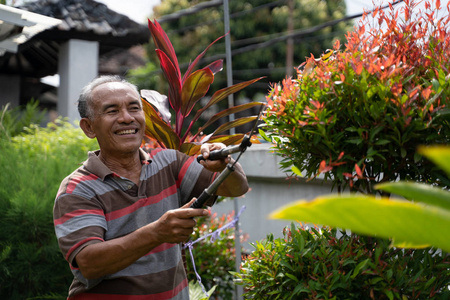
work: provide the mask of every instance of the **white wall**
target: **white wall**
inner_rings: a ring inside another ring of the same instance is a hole
[[[68,117],[71,122],[80,119],[77,107],[77,101],[82,88],[98,75],[98,66],[99,46],[98,42],[85,41],[81,40],[70,40],[66,43],[61,45],[59,59],[59,67],[58,72],[60,76],[60,84],[58,90],[58,114],[65,117]]]
[[[245,250],[250,251],[254,249],[248,244],[263,239],[270,233],[273,233],[275,237],[281,237],[283,228],[291,223],[291,221],[285,220],[272,220],[268,219],[269,214],[278,208],[284,205],[297,200],[311,200],[320,195],[331,194],[331,182],[325,182],[319,179],[307,182],[303,179],[295,180],[296,179],[287,180],[286,175],[281,172],[279,168],[279,164],[280,158],[270,151],[270,144],[253,144],[242,156],[239,160],[247,176],[249,184],[251,190],[243,197],[235,199],[239,210],[244,204],[246,207],[240,218],[240,229],[242,233],[249,235],[248,241],[243,245]],[[213,206],[213,213],[216,212],[220,215],[233,211],[235,204],[231,201],[226,201]]]

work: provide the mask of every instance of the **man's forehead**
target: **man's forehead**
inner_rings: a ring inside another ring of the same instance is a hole
[[[133,98],[140,99],[140,96],[135,89],[128,85],[120,82],[109,82],[101,84],[93,89],[93,93],[94,99],[98,97],[103,98],[106,96],[111,97],[115,95],[117,95],[117,93],[126,92],[126,94]]]

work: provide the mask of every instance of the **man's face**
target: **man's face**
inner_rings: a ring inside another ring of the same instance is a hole
[[[93,90],[91,107],[93,115],[89,121],[93,136],[89,137],[96,137],[101,149],[102,153],[115,156],[130,153],[135,153],[140,146],[142,142],[145,131],[145,115],[142,109],[140,97],[135,90],[125,84],[117,82],[113,82],[100,85]]]

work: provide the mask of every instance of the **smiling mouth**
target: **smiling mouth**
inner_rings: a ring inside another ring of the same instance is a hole
[[[133,134],[137,133],[137,129],[130,129],[126,130],[119,131],[115,134],[119,135],[122,135]]]

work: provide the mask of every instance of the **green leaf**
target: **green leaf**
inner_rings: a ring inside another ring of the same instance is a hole
[[[310,223],[326,225],[340,228],[349,229],[356,233],[395,239],[397,243],[408,242],[416,248],[422,247],[433,246],[440,248],[446,251],[450,251],[450,239],[448,239],[450,226],[450,211],[439,207],[399,200],[390,200],[386,198],[377,199],[373,196],[355,195],[348,195],[342,196],[331,195],[316,198],[312,201],[299,201],[281,208],[269,216],[274,219],[287,219]]]
[[[256,120],[257,116],[252,116],[250,117],[245,117],[239,118],[221,125],[214,131],[213,135],[215,135],[217,134],[236,127],[241,126],[248,123]]]
[[[208,108],[217,103],[225,99],[230,95],[238,91],[263,78],[264,77],[260,77],[255,79],[239,83],[222,89],[215,92],[208,103],[202,109],[198,110],[195,116],[194,115],[194,120],[197,120],[200,115]]]
[[[285,275],[296,282],[299,282],[298,278],[295,276],[291,274],[287,273]]]
[[[450,211],[450,192],[447,191],[440,188],[425,184],[420,183],[408,182],[402,182],[396,182],[380,184],[376,185],[375,188],[402,196],[407,199],[440,207],[446,209]]]
[[[214,80],[214,76],[212,72],[209,68],[205,68],[194,72],[187,78],[182,87],[181,92],[181,111],[183,116],[189,115],[192,109],[197,102],[199,100],[206,94],[211,84]]]
[[[439,167],[445,171],[450,178],[450,147],[446,146],[431,146],[429,147],[421,146],[417,149],[419,153],[425,156],[432,161]]]
[[[301,170],[297,167],[296,166],[292,166],[291,168],[292,172],[298,176],[303,177]]]
[[[225,117],[229,115],[249,109],[253,107],[258,106],[265,105],[264,103],[260,102],[252,102],[248,103],[236,106],[223,110],[220,112],[212,116],[202,127],[198,129],[198,133],[203,131],[209,126],[221,118]]]
[[[186,142],[181,145],[180,150],[181,152],[186,154],[190,156],[194,155],[199,154],[201,146],[199,143],[190,143]]]
[[[142,101],[143,105],[143,109],[145,114],[145,120],[146,124],[145,135],[155,139],[165,146],[166,148],[175,149],[179,149],[180,145],[180,140],[178,136],[169,125],[162,120],[155,109],[146,101]]]
[[[369,261],[371,259],[367,259],[363,261],[358,264],[353,271],[353,273],[351,277],[353,279],[359,274],[360,270],[362,270],[366,265]]]

